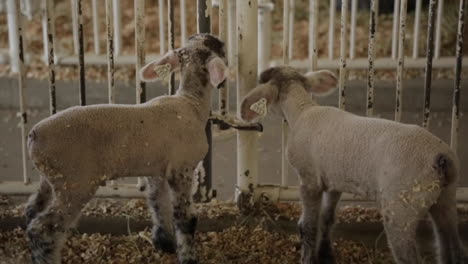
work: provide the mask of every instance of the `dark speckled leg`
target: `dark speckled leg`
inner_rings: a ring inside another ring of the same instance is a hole
[[[30,222],[49,205],[52,197],[52,189],[50,185],[44,177],[41,177],[40,183],[39,190],[30,197],[27,203],[25,210],[26,225],[29,225]]]
[[[338,203],[341,196],[341,192],[324,192],[322,196],[322,202],[320,216],[320,231],[318,239],[319,239],[318,245],[317,252],[319,263],[328,264],[332,264],[336,262],[333,254],[333,250],[330,236],[333,226],[335,222],[335,215],[336,207]]]

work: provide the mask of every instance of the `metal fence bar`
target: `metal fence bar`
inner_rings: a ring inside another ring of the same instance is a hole
[[[78,27],[78,2],[76,2],[80,0],[71,0],[72,14],[72,27],[73,41],[73,45],[75,54],[79,54],[79,46]]]
[[[441,43],[441,35],[443,15],[444,1],[445,0],[439,0],[438,4],[437,15],[436,29],[435,48],[435,58],[439,58],[440,57]]]
[[[174,28],[174,7],[173,0],[167,0],[168,16],[168,50],[171,51],[175,49],[175,42],[174,37],[175,39]],[[175,83],[175,75],[171,71],[169,79],[168,92],[171,95],[175,94],[176,90]]]
[[[79,79],[80,99],[80,105],[86,105],[86,96],[85,77],[85,73],[84,50],[84,38],[83,28],[82,5],[82,0],[77,0],[76,7],[78,13],[77,14],[78,28],[77,33],[78,31],[78,47],[79,69]]]
[[[318,68],[318,57],[317,40],[318,36],[317,32],[318,26],[319,1],[320,0],[310,0],[309,3],[309,49],[308,47],[309,53],[309,59],[311,66],[311,71],[316,71]]]
[[[378,15],[377,17],[378,7],[378,0],[372,0],[371,3],[370,13],[369,32],[368,56],[369,64],[367,86],[367,99],[366,116],[373,116],[374,102],[374,79],[375,71],[374,62],[376,54],[375,47],[377,24]]]
[[[460,0],[459,14],[458,25],[457,37],[456,56],[455,79],[455,83],[453,91],[452,121],[451,132],[451,146],[453,150],[457,151],[458,147],[459,118],[460,118],[459,108],[460,100],[461,78],[462,68],[463,46],[465,23],[465,18],[466,0]]]
[[[291,36],[290,28],[290,24],[291,20],[289,19],[291,4],[290,0],[285,0],[283,3],[283,63],[284,65],[288,65],[291,58],[291,49],[288,47],[291,45],[290,40],[290,34]],[[282,125],[282,130],[281,159],[281,186],[287,186],[288,174],[288,164],[286,160],[286,150],[288,138],[288,127],[287,120],[283,118]]]
[[[93,22],[94,48],[96,54],[100,54],[100,46],[99,27],[99,23],[100,17],[98,13],[98,7],[97,0],[93,0],[92,3]]]
[[[44,26],[45,26],[44,31],[47,38],[47,41],[44,46],[48,48],[46,57],[48,65],[49,89],[49,103],[50,115],[56,114],[56,94],[55,71],[55,62],[54,47],[55,33],[53,29],[53,25],[55,21],[55,18],[53,10],[53,2],[50,0],[44,0],[43,5],[43,16],[45,21]]]
[[[399,19],[400,13],[400,1],[402,0],[394,0],[394,10],[393,21],[392,40],[392,46],[391,55],[392,59],[396,59],[398,54],[398,35],[399,37],[398,30],[398,26],[400,18]]]
[[[347,43],[347,34],[348,12],[348,0],[342,0],[341,13],[341,28],[340,51],[340,58],[339,83],[339,100],[338,104],[340,109],[345,109],[346,99],[345,101],[346,95],[347,67],[346,63],[347,59],[347,53],[346,49]]]
[[[228,0],[228,23],[229,33],[228,48],[229,46],[228,54],[229,68],[232,69],[237,69],[237,64],[238,52],[237,45],[238,47],[238,42],[237,37],[238,39],[237,18],[237,0]]]
[[[224,42],[226,46],[226,50],[230,49],[229,48],[228,43],[228,0],[219,0],[219,36],[220,40]],[[224,84],[219,91],[219,111],[221,115],[226,115],[229,111],[229,79]]]
[[[16,49],[17,53],[11,55],[18,58],[18,82],[19,104],[19,112],[18,114],[21,119],[20,124],[21,135],[22,157],[23,181],[24,184],[30,184],[30,179],[27,173],[27,161],[26,140],[26,136],[25,127],[27,123],[27,114],[25,108],[25,98],[24,94],[25,82],[24,56],[23,37],[22,33],[23,27],[22,19],[20,11],[20,1],[8,1],[7,4],[8,10],[14,12],[9,14],[16,17],[12,20],[17,22],[14,29],[15,33],[11,35],[17,36],[17,40],[14,42],[18,45]]]
[[[17,17],[16,6],[16,0],[9,0],[6,2],[7,10],[8,30],[9,50],[10,64],[12,71],[16,73],[19,72],[19,59],[17,55],[19,53],[18,48],[19,48],[18,39],[19,39],[17,30],[19,17]]]
[[[134,4],[135,8],[135,31],[136,65],[135,64],[136,72],[136,77],[135,75],[136,83],[136,104],[144,103],[146,100],[146,87],[145,83],[140,78],[139,72],[141,68],[145,63],[145,51],[144,47],[145,43],[145,25],[144,21],[145,15],[144,11],[145,9],[145,0],[135,0]],[[146,188],[143,182],[143,178],[139,177],[138,180],[137,187],[142,191]]]
[[[355,58],[355,54],[356,30],[357,10],[358,5],[358,1],[356,0],[351,0],[351,20],[350,39],[350,46],[349,57],[350,59],[354,59]]]
[[[115,103],[115,83],[114,75],[115,71],[114,66],[114,40],[113,19],[112,0],[105,0],[106,20],[106,26],[107,40],[106,44],[107,48],[107,66],[108,88],[108,101],[110,105]],[[110,185],[114,189],[118,188],[116,180],[111,180]]]
[[[195,200],[199,202],[207,202],[211,200],[212,188],[212,124],[209,120],[206,125],[205,130],[209,147],[206,156],[204,157],[202,165],[205,173],[204,176],[199,173],[198,182],[198,189],[194,196]],[[211,33],[211,15],[212,17],[211,9],[212,7],[211,0],[197,0],[197,33]]]
[[[407,0],[401,0],[400,13],[400,25],[399,34],[398,57],[397,75],[396,90],[396,99],[395,116],[395,120],[399,122],[401,121],[402,109],[402,105],[403,93],[402,95],[403,88],[403,84],[404,62],[404,51],[406,28],[407,6]]]
[[[237,35],[238,47],[237,82],[237,104],[239,110],[241,101],[257,84],[257,65],[258,59],[257,52],[257,26],[258,28],[257,11],[258,4],[257,0],[246,1],[242,0],[237,0],[237,26],[238,30]],[[240,209],[248,208],[254,197],[254,191],[258,183],[258,165],[257,142],[257,134],[253,132],[237,130],[237,178],[236,201]],[[240,111],[238,110],[238,118],[240,118]]]
[[[272,11],[274,8],[274,4],[269,0],[265,0],[260,3],[259,2],[258,24],[259,35],[258,42],[258,71],[261,72],[269,67],[271,56],[271,51],[272,29]]]
[[[180,16],[181,22],[181,45],[184,46],[186,45],[187,38],[187,34],[186,29],[187,28],[186,23],[186,0],[180,0],[180,10],[181,18]]]
[[[290,1],[289,12],[289,25],[288,23],[289,28],[289,32],[288,37],[289,35],[288,44],[288,52],[289,60],[292,60],[293,55],[294,37],[294,31],[295,11],[295,0],[288,0]]]
[[[164,8],[165,10],[164,4],[165,6],[164,0],[159,0],[158,10],[159,12],[159,30],[160,50],[160,54],[163,55],[166,51],[166,46],[165,27],[165,15]]]
[[[415,20],[414,22],[413,41],[413,58],[418,58],[419,54],[419,40],[420,28],[421,12],[422,4],[422,0],[416,0]]]
[[[436,8],[438,0],[431,0],[429,8],[428,25],[427,45],[427,49],[426,56],[427,61],[425,73],[424,92],[424,102],[423,119],[422,126],[428,130],[430,118],[430,110],[432,78],[432,67],[434,52],[434,40],[435,14]]]
[[[117,56],[121,54],[122,52],[122,25],[121,4],[121,0],[113,0],[113,12],[114,42],[114,54]]]
[[[329,59],[333,59],[334,57],[334,46],[333,48],[334,42],[334,34],[335,26],[336,6],[336,0],[330,0],[329,19],[329,34],[328,51],[328,55]]]

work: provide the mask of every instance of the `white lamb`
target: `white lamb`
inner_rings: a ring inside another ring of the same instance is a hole
[[[298,225],[302,242],[302,263],[334,263],[330,238],[330,233],[334,220],[336,206],[343,191],[375,199],[383,217],[383,223],[395,261],[400,264],[419,264],[422,260],[417,251],[416,239],[416,226],[429,212],[437,236],[440,264],[468,263],[468,258],[459,238],[455,196],[459,170],[459,162],[455,154],[448,145],[421,127],[414,125],[408,125],[382,119],[362,117],[331,107],[319,106],[311,98],[310,93],[319,94],[328,94],[335,86],[337,82],[336,77],[329,71],[312,72],[305,75],[290,67],[275,67],[262,72],[259,83],[244,99],[240,110],[242,118],[247,121],[252,121],[267,112],[265,106],[278,112],[286,119],[290,129],[287,151],[288,160],[299,176],[303,211]]]

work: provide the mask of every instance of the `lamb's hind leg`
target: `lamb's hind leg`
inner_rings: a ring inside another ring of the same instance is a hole
[[[81,210],[84,205],[94,194],[98,187],[90,183],[86,186],[78,186],[75,188],[69,184],[65,183],[57,185],[53,184],[55,198],[48,208],[31,221],[26,231],[29,242],[32,255],[32,264],[53,264],[60,263],[60,252],[67,236],[67,232],[76,219],[79,215]]]
[[[456,208],[455,186],[451,186],[448,188],[443,190],[437,202],[430,208],[430,212],[437,240],[437,244],[439,248],[439,264],[468,264],[468,256],[463,246],[459,236],[458,229],[457,211]]]
[[[322,202],[320,214],[320,228],[318,248],[318,252],[317,252],[319,263],[335,263],[335,258],[334,258],[330,235],[332,230],[332,228],[335,223],[335,215],[336,207],[339,201],[341,196],[341,192],[330,191],[332,192],[324,192],[322,198]]]
[[[153,228],[152,235],[153,245],[164,252],[169,253],[176,253],[176,246],[172,222],[172,216],[173,210],[170,189],[167,180],[159,177],[154,177],[152,178],[147,178],[149,190],[148,195],[148,204],[152,213]]]
[[[169,180],[170,187],[172,188],[173,206],[173,219],[175,227],[175,231],[177,244],[177,250],[178,260],[180,264],[194,264],[198,263],[193,242],[198,219],[196,214],[196,210],[193,204],[191,192],[192,182],[195,166],[191,167],[187,167],[174,173]]]
[[[30,197],[27,203],[25,210],[26,225],[29,225],[30,222],[49,205],[52,197],[52,189],[48,181],[42,176],[41,177],[38,191],[32,195]]]
[[[317,263],[316,248],[316,244],[318,227],[319,213],[322,194],[318,189],[309,184],[301,184],[300,191],[302,203],[302,214],[298,224],[299,231],[302,245],[301,252],[301,264],[308,264]]]

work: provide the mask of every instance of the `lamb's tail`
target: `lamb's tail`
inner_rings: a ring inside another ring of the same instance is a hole
[[[447,186],[457,181],[458,177],[458,169],[456,159],[450,155],[444,154],[445,153],[441,153],[437,155],[436,156],[433,163],[433,167],[438,173],[441,186]]]

